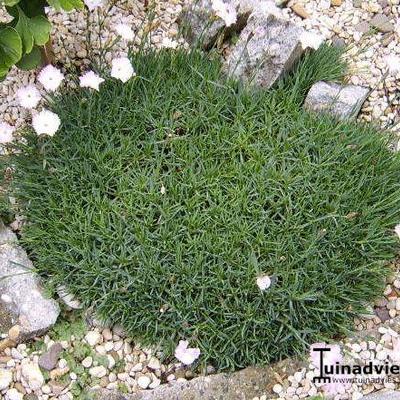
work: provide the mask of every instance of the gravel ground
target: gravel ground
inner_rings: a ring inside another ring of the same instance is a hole
[[[387,75],[387,67],[384,58],[389,55],[400,55],[400,0],[291,0],[285,6],[284,13],[290,18],[309,30],[319,33],[337,45],[348,45],[347,57],[350,67],[348,81],[353,84],[367,86],[373,89],[361,112],[360,119],[366,121],[377,121],[383,128],[392,128],[400,122],[400,110],[399,106],[400,88],[400,74],[396,76]],[[400,132],[400,125],[394,128]]]
[[[19,327],[13,327],[0,343],[0,398],[8,400],[22,400],[22,395],[32,395],[31,400],[64,400],[82,398],[87,389],[107,388],[112,390],[117,389],[127,394],[142,389],[154,389],[162,383],[191,379],[194,375],[191,370],[179,363],[161,363],[162,353],[154,349],[146,348],[126,337],[122,328],[117,326],[112,329],[106,328],[88,328],[82,319],[65,321],[61,319],[53,330],[43,337],[37,338],[32,342],[19,344],[15,347],[7,345]]]

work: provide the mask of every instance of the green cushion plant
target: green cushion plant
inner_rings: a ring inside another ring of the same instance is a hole
[[[56,97],[51,105],[64,124],[53,138],[38,137],[28,129],[10,162],[15,172],[13,193],[27,221],[21,236],[38,270],[56,286],[63,284],[86,305],[90,305],[104,318],[121,323],[133,337],[147,344],[164,344],[165,355],[171,355],[179,340],[188,340],[191,346],[201,348],[200,362],[213,364],[222,370],[269,362],[304,351],[310,343],[346,332],[355,314],[363,311],[366,303],[382,293],[389,270],[386,264],[399,249],[393,228],[400,219],[400,156],[387,150],[391,137],[373,127],[304,112],[302,105],[307,91],[318,80],[340,80],[345,69],[338,50],[324,46],[315,53],[306,55],[293,72],[269,91],[250,89],[224,77],[218,58],[196,52],[169,51],[141,53],[133,56],[137,77],[124,84],[112,79],[103,83],[99,93],[77,89]],[[262,292],[255,282],[261,274],[271,277],[272,285]]]

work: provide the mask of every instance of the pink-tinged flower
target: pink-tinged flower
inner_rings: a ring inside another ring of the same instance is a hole
[[[51,65],[47,65],[47,66],[43,68],[40,72],[38,76],[38,80],[44,87],[47,91],[56,91],[64,79],[64,76],[60,70]]]
[[[264,276],[259,276],[256,280],[257,285],[261,291],[265,291],[267,289],[271,286],[271,278],[267,275],[262,275]]]
[[[175,350],[175,357],[181,362],[186,365],[189,365],[193,363],[200,355],[200,350],[197,348],[188,348],[189,342],[187,341],[183,341],[181,340]]]
[[[57,132],[59,128],[61,123],[60,119],[58,115],[48,110],[42,110],[42,111],[34,115],[32,119],[32,124],[35,131],[38,135],[46,135],[53,136]]]
[[[15,130],[15,127],[12,126],[5,122],[1,122],[0,125],[0,144],[3,144],[11,142],[13,139],[13,135],[12,135]]]
[[[385,61],[387,65],[389,73],[396,75],[396,74],[400,72],[400,57],[395,55],[389,55],[385,57]]]
[[[16,93],[17,98],[21,106],[28,109],[32,109],[36,107],[40,101],[41,100],[41,96],[39,90],[33,85],[29,85],[19,89]]]
[[[130,61],[127,57],[122,57],[120,58],[116,58],[112,60],[112,66],[111,75],[112,77],[120,80],[125,83],[132,77],[136,75],[134,71],[133,67]]]
[[[222,19],[227,27],[228,27],[236,23],[237,19],[237,15],[236,10],[233,4],[224,3],[223,1],[219,0],[213,0],[212,3],[212,7],[216,15]]]
[[[316,50],[320,47],[324,40],[322,36],[318,34],[311,32],[303,31],[303,32],[300,36],[300,40],[303,50],[305,50],[309,48]]]
[[[122,37],[122,39],[126,40],[127,41],[132,41],[134,38],[134,33],[130,26],[126,24],[122,24],[122,23],[115,26],[115,29],[118,35]]]
[[[92,11],[97,8],[102,7],[104,4],[104,0],[84,0],[85,5],[87,6],[90,11]]]
[[[176,49],[178,47],[179,43],[176,41],[168,37],[164,37],[162,41],[161,46],[164,48]]]
[[[95,90],[99,91],[99,87],[102,82],[106,81],[98,75],[92,71],[89,71],[84,74],[79,78],[80,82],[80,86],[83,87],[91,88]]]

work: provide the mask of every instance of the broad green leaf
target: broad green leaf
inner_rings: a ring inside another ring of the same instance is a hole
[[[18,6],[22,8],[27,17],[31,18],[36,16],[41,15],[45,16],[45,12],[44,10],[48,3],[44,0],[21,0]]]
[[[21,1],[19,0],[3,0],[2,3],[3,4],[6,6],[12,7],[13,6],[19,3]]]
[[[43,16],[37,16],[30,19],[30,28],[33,35],[34,41],[36,45],[40,46],[44,45],[49,41],[51,29],[52,27],[50,22]]]
[[[33,35],[30,26],[30,20],[26,16],[22,10],[22,9],[18,7],[18,21],[15,27],[21,38],[23,46],[23,52],[27,54],[29,54],[31,51],[33,47],[34,41]]]
[[[82,1],[83,0],[47,0],[48,4],[55,8],[57,10],[71,11],[75,9],[82,9],[84,5]]]
[[[41,52],[39,47],[35,46],[34,46],[32,50],[29,54],[24,55],[21,59],[16,65],[19,68],[23,70],[29,70],[37,68],[41,64],[42,60],[42,57]]]
[[[9,68],[4,65],[0,65],[0,81],[4,79],[8,73],[9,69]]]
[[[14,28],[10,27],[6,27],[0,31],[0,59],[3,67],[10,67],[20,60],[22,56],[22,41],[18,33]]]

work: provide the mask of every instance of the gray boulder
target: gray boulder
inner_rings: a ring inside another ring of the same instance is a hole
[[[0,222],[0,319],[0,327],[2,332],[6,332],[12,325],[19,325],[21,329],[20,339],[25,340],[44,333],[55,323],[59,314],[59,308],[58,303],[53,300],[45,298],[38,279],[33,270],[33,266],[26,253],[18,244],[17,239],[14,233]]]
[[[288,359],[281,362],[265,367],[250,367],[243,370],[231,373],[222,373],[206,376],[201,376],[185,382],[177,382],[161,385],[153,390],[143,390],[131,395],[124,395],[120,393],[106,390],[101,390],[97,392],[96,400],[197,400],[218,400],[222,399],[227,400],[250,399],[259,396],[264,395],[268,398],[276,398],[276,394],[273,394],[271,390],[276,380],[276,375],[287,376],[302,368],[306,364],[299,361]]]
[[[250,15],[246,26],[241,33],[238,42],[226,60],[225,69],[229,75],[249,83],[266,88],[270,88],[274,83],[293,67],[296,61],[301,57],[303,50],[300,38],[303,30],[291,22],[282,18],[279,11],[275,8],[271,8],[262,12],[255,12]]]
[[[186,40],[191,44],[199,44],[202,48],[207,49],[211,48],[219,37],[223,34],[223,38],[229,36],[233,33],[239,33],[245,27],[248,17],[254,10],[261,9],[267,9],[275,6],[271,0],[225,0],[225,4],[232,4],[237,11],[237,22],[225,30],[225,25],[223,20],[216,16],[212,6],[212,0],[195,0],[189,7],[185,9],[179,19],[180,25]]]
[[[362,105],[368,96],[369,92],[369,88],[352,85],[345,85],[329,82],[320,81],[314,84],[311,88],[306,98],[304,106],[307,110],[328,113],[342,120],[347,119],[355,119],[361,109]]]
[[[396,391],[385,389],[384,389],[368,395],[362,398],[361,400],[400,400],[400,391]]]

